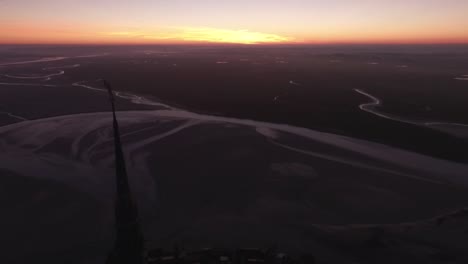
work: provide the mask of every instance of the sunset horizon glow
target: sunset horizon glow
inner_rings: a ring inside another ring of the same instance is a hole
[[[0,44],[204,44],[305,44],[468,44],[468,1],[456,0],[418,0],[370,1],[364,0],[346,1],[340,0],[318,1],[293,0],[289,1],[243,0],[222,3],[213,0],[191,1],[186,0],[160,1],[138,0],[134,1],[124,0],[80,1],[58,0],[29,1],[25,0],[0,0]]]

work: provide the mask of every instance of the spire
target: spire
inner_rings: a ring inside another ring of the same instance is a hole
[[[143,255],[144,249],[142,232],[138,220],[138,212],[136,204],[132,199],[126,168],[125,160],[121,144],[119,126],[116,116],[114,94],[111,86],[107,81],[103,80],[103,82],[108,91],[112,108],[113,120],[114,141],[115,155],[116,181],[115,221],[116,235],[115,243],[111,253],[109,254],[107,264],[140,264],[144,263],[144,259]]]

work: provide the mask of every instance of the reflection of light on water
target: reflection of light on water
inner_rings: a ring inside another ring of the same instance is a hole
[[[468,81],[468,74],[464,74],[466,75],[461,75],[461,77],[456,77],[455,80],[466,81]]]
[[[359,89],[353,89],[358,93],[362,94],[372,100],[371,102],[362,104],[358,107],[362,110],[385,119],[421,126],[430,127],[437,130],[445,132],[451,135],[466,137],[468,137],[468,124],[454,123],[447,122],[429,121],[431,122],[418,120],[402,117],[388,113],[386,113],[378,109],[382,104],[380,99],[374,96]],[[432,110],[428,105],[424,108],[427,112]]]
[[[33,83],[10,83],[0,82],[0,85],[13,86],[35,86],[52,87],[59,87],[56,85],[47,84]]]
[[[279,134],[276,131],[266,127],[256,127],[256,131],[264,136],[267,136],[265,137],[273,139],[277,139],[279,138]]]
[[[467,185],[465,177],[468,166],[401,150],[380,144],[293,126],[250,120],[198,114],[182,110],[172,110],[130,111],[119,112],[119,117],[123,126],[130,126],[137,123],[152,125],[155,120],[173,120],[180,123],[169,130],[154,134],[149,137],[133,137],[132,141],[127,142],[127,150],[132,164],[141,163],[140,169],[148,165],[145,154],[150,143],[160,140],[192,127],[215,122],[229,124],[246,126],[254,128],[256,132],[265,137],[272,143],[288,150],[315,157],[370,170],[384,172],[426,181],[435,182],[442,178],[430,176],[444,175],[442,180]],[[109,123],[109,113],[86,113],[24,122],[20,125],[12,125],[0,128],[0,135],[16,138],[16,141],[8,141],[12,149],[24,150],[26,145],[30,149],[36,149],[45,146],[55,138],[66,135],[75,149],[74,156],[80,156],[86,161],[94,161],[97,143],[90,146],[84,143],[81,139],[94,131],[106,129]],[[315,141],[330,146],[329,153],[324,152],[320,153],[278,142],[283,136],[292,136]],[[403,167],[420,170],[424,176],[409,174],[396,168],[392,170],[374,165],[372,161],[358,157],[369,157]],[[0,158],[0,167],[5,166],[11,170],[19,173],[28,175],[28,171],[22,166],[15,166]],[[360,154],[354,158],[347,158],[337,155],[336,148],[347,150]],[[108,164],[111,156],[102,156],[97,163],[102,164]],[[108,140],[108,136],[104,135],[97,138],[99,144]],[[44,168],[51,168],[51,162],[43,162]],[[33,138],[21,136],[30,134],[39,135]],[[83,162],[76,162],[75,166],[82,166]],[[92,175],[86,172],[82,176]],[[296,170],[299,166],[293,166]]]
[[[67,57],[46,57],[48,58],[43,58],[35,60],[25,61],[16,62],[12,62],[0,64],[0,66],[16,65],[27,64],[35,63],[48,62],[56,61],[61,60],[67,59]]]
[[[57,72],[52,74],[40,76],[40,75],[4,75],[5,77],[15,79],[45,79],[46,81],[51,79],[51,77],[63,75],[66,72],[62,70],[62,71]]]
[[[160,107],[164,109],[175,109],[165,104],[140,96],[134,94],[117,91],[114,92],[115,96],[116,96],[129,101],[135,104],[145,105],[152,106]],[[91,90],[102,92],[107,92],[105,89],[91,86],[84,83],[89,83],[89,81],[80,81],[82,82],[77,82],[72,84],[72,86],[85,88]],[[101,80],[96,80],[93,82],[98,82]]]
[[[66,65],[62,66],[46,67],[42,69],[44,70],[59,69],[65,69],[72,68],[76,68],[82,66],[79,64],[76,64],[72,65]]]
[[[3,114],[15,119],[22,121],[26,121],[29,120],[21,116],[13,114],[13,113],[8,112],[0,111],[0,114]]]
[[[299,86],[301,86],[301,84],[296,82],[292,80],[288,82],[290,83],[288,84]]]

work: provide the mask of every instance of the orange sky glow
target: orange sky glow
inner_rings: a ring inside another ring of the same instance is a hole
[[[372,1],[362,0],[346,1],[340,0],[318,1],[311,0],[271,1],[258,0],[220,1],[209,0],[193,1],[183,0],[161,1],[137,0],[92,1],[46,0],[41,1],[25,0],[0,0],[0,44],[162,44],[223,43],[246,44],[286,44],[369,43],[468,43],[468,1],[448,0],[400,0],[388,1],[376,0]]]

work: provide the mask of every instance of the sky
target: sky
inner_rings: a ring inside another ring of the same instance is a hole
[[[394,0],[390,1],[378,0],[0,0],[0,44],[104,44],[229,43],[252,44],[290,44],[383,43],[468,43],[468,0]]]

